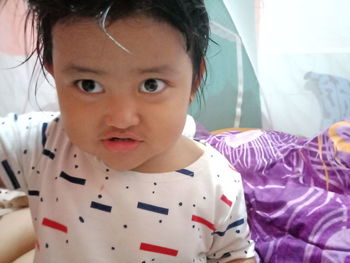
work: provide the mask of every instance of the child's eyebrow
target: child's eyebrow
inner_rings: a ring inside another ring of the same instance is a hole
[[[162,65],[158,66],[141,68],[137,68],[131,71],[140,74],[157,74],[161,73],[165,74],[174,73],[178,73],[178,70],[168,65]],[[102,70],[87,67],[73,64],[68,64],[70,65],[65,66],[63,70],[63,72],[68,74],[77,73],[88,73],[98,75],[102,75],[107,74],[107,72]]]
[[[68,64],[70,65],[65,66],[63,70],[64,73],[90,73],[98,75],[105,74],[107,73],[103,71],[83,66],[81,66],[73,64]]]
[[[158,66],[147,68],[140,68],[136,69],[137,72],[142,74],[157,73],[178,73],[178,70],[168,65],[160,65],[162,66]]]

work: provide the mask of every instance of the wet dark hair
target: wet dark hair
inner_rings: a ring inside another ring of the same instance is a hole
[[[84,18],[90,18],[100,22],[107,10],[107,24],[120,19],[135,15],[144,15],[169,24],[181,32],[186,42],[186,50],[192,60],[193,70],[193,80],[199,83],[202,79],[203,66],[205,67],[204,59],[206,54],[209,38],[209,18],[204,4],[204,0],[27,0],[29,9],[27,17],[27,22],[31,20],[31,25],[36,28],[37,38],[34,50],[30,56],[36,53],[41,67],[45,65],[52,65],[52,29],[57,23],[74,22],[74,20]]]

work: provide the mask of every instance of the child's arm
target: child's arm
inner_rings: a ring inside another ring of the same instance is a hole
[[[232,168],[225,159],[219,159],[216,161],[216,165],[220,170],[220,180],[217,189],[218,195],[216,199],[218,202],[215,212],[216,219],[215,230],[213,233],[213,241],[211,249],[207,255],[208,262],[221,262],[238,263],[242,262],[247,263],[255,263],[255,248],[254,241],[250,239],[250,230],[247,218],[247,211],[242,180],[241,175]]]
[[[29,209],[25,207],[25,209],[18,210],[10,213],[0,218],[0,258],[0,262],[12,262],[16,259],[34,248],[35,240],[35,236]]]
[[[11,263],[33,263],[34,261],[34,256],[35,250],[33,249],[28,252],[24,254],[18,258],[14,261]]]

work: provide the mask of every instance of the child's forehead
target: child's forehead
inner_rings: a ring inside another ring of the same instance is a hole
[[[111,35],[120,43],[130,51],[130,54],[126,52],[116,45],[101,29],[96,21],[92,19],[81,19],[64,23],[57,24],[53,31],[53,58],[54,62],[65,63],[72,60],[74,65],[87,65],[92,68],[106,68],[110,69],[114,67],[121,73],[123,67],[139,71],[166,69],[170,67],[171,70],[176,71],[181,63],[192,64],[191,59],[185,48],[185,42],[182,34],[171,26],[164,22],[161,22],[145,17],[120,19],[112,23],[106,28]]]
[[[182,47],[186,49],[186,40],[182,33],[176,28],[163,20],[144,15],[132,15],[120,18],[111,21],[108,21],[105,26],[101,26],[101,21],[94,18],[84,18],[82,17],[66,19],[58,22],[53,28],[52,33],[53,37],[58,35],[63,36],[68,34],[72,37],[77,36],[82,36],[92,38],[100,37],[104,39],[111,38],[115,39],[128,37],[131,39],[137,40],[138,36],[144,37],[144,32],[148,32],[150,38],[155,35],[159,36],[159,40],[161,43],[161,36],[166,35],[178,40],[179,43],[182,43]]]

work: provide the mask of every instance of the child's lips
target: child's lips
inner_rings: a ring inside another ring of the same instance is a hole
[[[140,141],[129,139],[124,139],[120,140],[116,139],[118,140],[104,140],[102,141],[105,148],[109,151],[116,153],[118,152],[125,153],[135,150],[140,144],[142,142]]]
[[[141,140],[136,136],[132,134],[109,134],[102,139],[102,143],[107,150],[116,153],[118,152],[125,153],[135,150],[141,143],[143,141]]]

